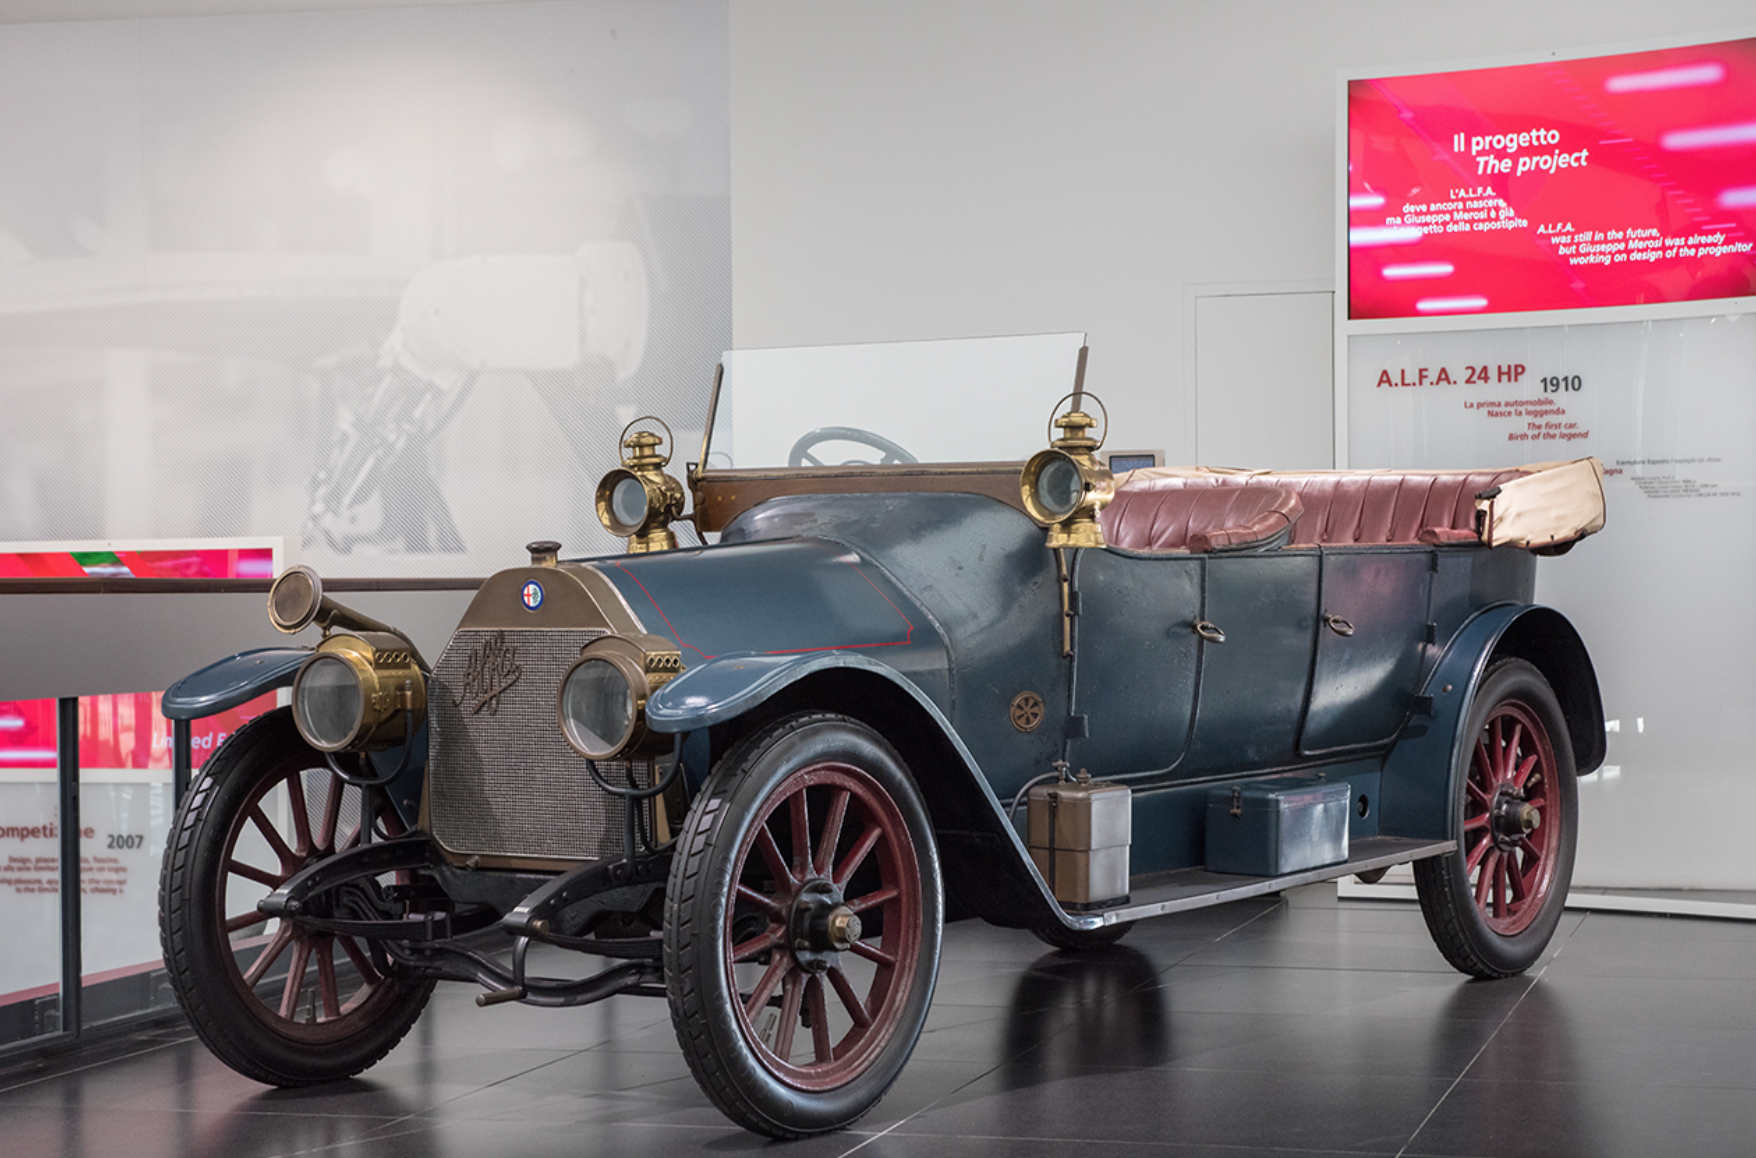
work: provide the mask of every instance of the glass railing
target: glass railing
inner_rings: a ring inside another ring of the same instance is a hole
[[[118,686],[165,686],[190,670],[248,647],[288,643],[270,628],[263,608],[274,561],[248,552],[169,562],[126,552],[19,552],[0,545],[0,697],[45,692],[40,698],[0,698],[0,929],[0,1055],[18,1055],[90,1031],[162,1016],[174,1007],[158,945],[158,873],[182,794],[194,772],[246,721],[277,704],[275,692],[211,717],[176,725],[162,717],[159,691],[118,691]],[[422,619],[435,655],[478,584],[477,579],[353,579],[329,584],[367,607],[380,600],[386,617]]]

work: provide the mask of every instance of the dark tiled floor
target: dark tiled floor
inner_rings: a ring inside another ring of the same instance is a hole
[[[896,1088],[856,1130],[783,1146],[796,1158],[995,1155],[1144,1158],[1352,1155],[1558,1156],[1749,1155],[1756,1153],[1756,924],[1569,912],[1546,959],[1525,978],[1471,983],[1444,965],[1413,905],[1335,901],[1332,888],[1317,887],[1139,925],[1119,948],[1080,959],[1048,951],[1028,935],[967,923],[951,927],[929,1028]],[[272,1091],[232,1074],[179,1027],[95,1045],[42,1066],[0,1071],[0,1134],[6,1153],[41,1158],[249,1158],[299,1155],[518,1158],[716,1154],[774,1146],[727,1124],[693,1085],[660,1001],[622,997],[586,1010],[476,1009],[469,987],[443,986],[408,1040],[361,1079],[315,1090]]]

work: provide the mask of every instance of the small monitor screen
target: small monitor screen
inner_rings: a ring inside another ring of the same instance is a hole
[[[1108,467],[1113,474],[1117,474],[1138,469],[1144,469],[1163,465],[1163,453],[1156,451],[1118,451],[1106,455]]]
[[[1349,81],[1347,95],[1347,199],[1349,317],[1357,320],[1649,304],[1756,294],[1756,38],[1704,45],[1511,66]]]

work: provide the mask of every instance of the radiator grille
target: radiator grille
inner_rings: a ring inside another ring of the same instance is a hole
[[[530,631],[460,630],[453,636],[435,668],[429,696],[431,748],[428,770],[429,812],[434,838],[454,853],[583,861],[621,852],[622,805],[592,784],[583,760],[563,739],[556,720],[556,699],[561,680],[586,642],[605,633],[600,630]],[[627,783],[628,766],[619,760],[599,763],[600,772],[613,784]],[[483,664],[484,655],[500,662]]]

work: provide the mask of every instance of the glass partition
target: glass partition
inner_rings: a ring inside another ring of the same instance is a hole
[[[0,702],[0,925],[11,932],[0,940],[0,1047],[59,1032],[62,955],[57,763],[58,759],[56,700]]]
[[[728,351],[708,456],[708,469],[756,469],[888,463],[1022,462],[1053,438],[1048,423],[1055,402],[1074,388],[1084,336],[1083,332],[968,339]]]
[[[159,693],[82,697],[79,702],[83,1021],[87,1026],[173,1005],[159,946],[157,893],[159,870],[175,816],[170,725],[159,711]],[[192,766],[198,770],[233,731],[253,717],[277,706],[272,693],[225,712],[192,723]]]
[[[160,692],[0,702],[0,926],[10,933],[0,945],[0,1048],[172,1006],[159,949],[157,891],[159,868],[175,817],[172,728],[160,711]],[[210,579],[265,578],[276,572],[278,543],[237,540],[0,544],[0,579]],[[61,746],[71,735],[77,757],[78,803],[80,1026],[70,1025],[62,985],[71,965],[65,924],[72,905],[62,894]],[[197,769],[240,725],[278,702],[274,693],[191,724],[191,764]],[[73,714],[62,720],[61,703]]]

